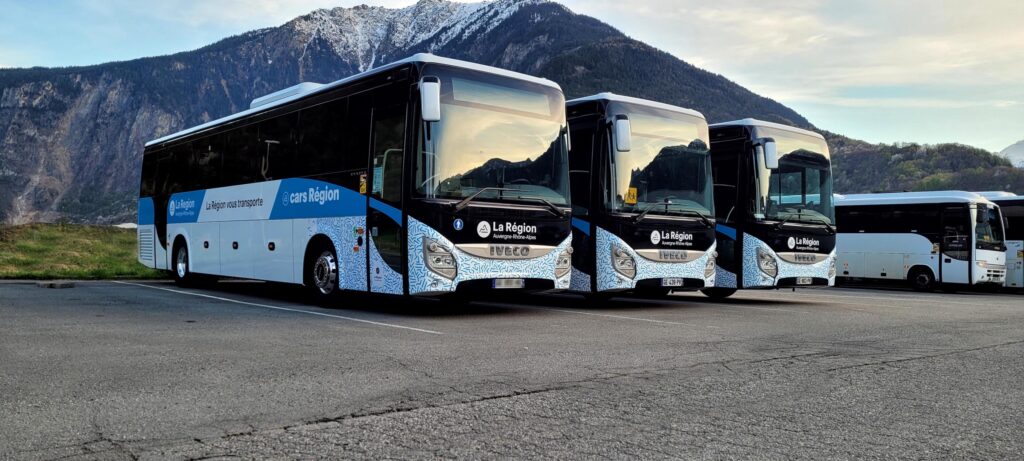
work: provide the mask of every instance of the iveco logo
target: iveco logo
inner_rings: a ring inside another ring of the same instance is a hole
[[[797,253],[793,257],[796,262],[805,263],[812,263],[816,262],[817,258],[812,254]]]
[[[530,253],[530,248],[527,246],[503,245],[489,245],[489,253],[490,257],[495,258],[513,259],[520,258],[528,258]]]
[[[687,251],[679,250],[659,250],[659,259],[663,261],[679,261],[683,262],[687,261],[688,257]]]

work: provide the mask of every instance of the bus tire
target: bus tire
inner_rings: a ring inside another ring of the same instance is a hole
[[[337,257],[332,245],[314,241],[306,254],[304,268],[305,285],[313,299],[317,301],[325,301],[331,298],[338,290],[339,265]]]
[[[920,292],[930,292],[934,290],[936,286],[936,283],[934,275],[930,269],[925,267],[915,267],[908,272],[908,281],[913,289]]]
[[[705,288],[700,290],[704,295],[712,299],[724,299],[729,297],[736,293],[737,290],[732,288]]]
[[[181,287],[189,287],[194,285],[197,276],[190,271],[190,258],[187,243],[180,237],[175,240],[172,253],[172,271],[174,278],[176,284]]]

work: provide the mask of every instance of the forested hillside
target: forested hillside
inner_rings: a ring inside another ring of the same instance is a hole
[[[875,145],[828,133],[827,138],[832,149],[834,158],[835,190],[840,193],[915,191],[954,189],[973,191],[1004,190],[1024,195],[1024,169],[1016,168],[1006,159],[984,150],[959,144],[924,145],[911,143],[891,145]]]

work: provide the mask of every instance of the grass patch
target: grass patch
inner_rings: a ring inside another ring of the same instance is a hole
[[[137,261],[137,239],[135,230],[110,227],[67,224],[32,224],[20,226],[0,226],[0,279],[111,279],[115,278],[144,279],[167,278],[166,273],[145,267]]]

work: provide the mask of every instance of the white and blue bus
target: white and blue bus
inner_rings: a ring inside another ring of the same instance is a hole
[[[714,211],[709,146],[708,126],[702,113],[652,101],[603,93],[567,102],[567,112],[572,142],[569,160],[573,214],[573,262],[572,291],[599,296],[628,291],[650,295],[662,295],[674,290],[696,290],[714,285],[715,267]]]
[[[1010,192],[979,192],[983,196],[999,206],[1004,219],[1005,244],[1007,248],[1006,253],[1006,274],[1004,286],[1011,289],[1019,290],[1024,289],[1024,196],[1020,196]]]
[[[343,289],[391,294],[432,295],[499,288],[537,291],[569,289],[571,244],[565,101],[560,87],[551,81],[490,67],[423,54],[325,85],[302,84],[253,101],[249,110],[149,142],[144,153],[139,210],[139,260],[149,267],[170,270],[183,285],[205,275],[303,284],[321,298]]]
[[[978,194],[960,191],[917,192],[836,195],[840,276],[847,278],[905,281],[916,290],[929,291],[939,287],[953,292],[959,286],[987,284],[1002,285],[1006,271],[1002,215],[997,205]]]
[[[758,289],[788,287],[816,287],[833,286],[835,282],[835,236],[830,153],[825,139],[818,133],[779,124],[750,119],[710,125],[711,146],[718,252],[716,286],[702,291],[710,297],[728,297],[738,289]]]

